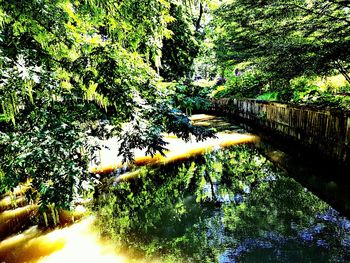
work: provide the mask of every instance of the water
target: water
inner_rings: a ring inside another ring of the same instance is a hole
[[[240,127],[215,116],[197,116],[193,119],[201,126],[213,126],[222,131],[218,138],[204,142],[186,144],[170,136],[167,137],[171,151],[166,158],[156,156],[152,158],[136,154],[136,165],[130,172],[130,167],[118,166],[118,160],[113,159],[113,150],[117,145],[109,145],[112,152],[105,152],[100,156],[105,157],[97,171],[103,173],[119,168],[112,177],[106,177],[107,183],[100,187],[95,207],[97,221],[90,217],[70,226],[50,231],[33,227],[0,242],[0,262],[81,262],[350,262],[350,222],[329,205],[321,200],[298,183],[257,152],[253,145],[260,139],[248,133]],[[295,171],[297,180],[309,178],[319,186],[319,174],[311,175],[309,170],[298,169],[297,162],[287,162]],[[17,210],[0,213],[0,223],[11,216],[18,220]],[[8,199],[0,201],[0,206],[8,210]],[[272,159],[286,160],[281,154],[274,154]],[[338,194],[340,187],[336,188],[332,183],[331,193]],[[348,199],[340,198],[339,204],[349,205]],[[225,149],[222,148],[243,143],[248,144]],[[147,163],[148,167],[139,167]]]
[[[128,262],[127,258],[119,254],[115,253],[114,245],[102,242],[99,237],[98,232],[94,230],[92,226],[94,221],[94,217],[88,217],[70,226],[67,226],[61,229],[49,230],[42,230],[35,226],[31,227],[20,234],[14,236],[0,242],[0,262],[9,263],[50,263],[73,262],[89,262],[117,263]]]
[[[138,176],[131,180],[121,181],[106,189],[97,201],[98,219],[97,224],[103,236],[110,238],[119,249],[127,254],[129,259],[137,262],[141,258],[163,262],[350,262],[350,221],[341,215],[331,207],[276,167],[258,152],[253,146],[244,145],[215,151],[185,162],[154,168],[145,167],[138,170]]]

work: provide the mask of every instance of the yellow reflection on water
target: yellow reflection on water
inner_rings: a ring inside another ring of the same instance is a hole
[[[260,139],[256,136],[248,133],[244,134],[230,131],[228,132],[222,132],[217,134],[217,138],[210,138],[201,142],[196,142],[194,137],[190,142],[186,142],[171,134],[164,134],[164,140],[168,143],[167,148],[168,150],[165,157],[160,154],[157,154],[153,156],[145,156],[145,150],[138,150],[134,152],[135,158],[133,165],[139,166],[157,164],[166,164],[171,162],[184,160],[194,156],[209,152],[219,147],[226,147],[242,143],[253,143]],[[103,142],[106,147],[101,150],[98,155],[99,155],[101,163],[97,166],[90,167],[90,171],[94,173],[109,173],[123,167],[122,161],[122,157],[118,156],[119,152],[118,151],[120,144],[117,138],[112,138]],[[195,125],[201,126],[220,127],[226,127],[229,129],[232,124],[222,119],[212,115],[200,114],[190,116],[191,122]]]
[[[3,236],[7,236],[7,235],[19,230],[24,225],[25,225],[29,217],[34,216],[37,214],[38,210],[38,206],[36,205],[27,205],[27,206],[5,211],[0,213],[0,241]],[[0,263],[1,261],[1,254],[0,256]]]
[[[112,244],[106,244],[100,241],[98,234],[93,230],[92,225],[95,218],[89,217],[71,226],[45,233],[34,226],[21,234],[0,242],[0,258],[2,262],[11,263],[19,263],[23,262],[34,263],[73,262],[112,262],[116,263],[123,262],[127,262],[126,257],[116,254]]]
[[[19,263],[23,262],[34,263],[71,262],[98,262],[109,263],[128,262],[128,258],[115,252],[114,245],[103,242],[99,239],[98,233],[94,231],[92,226],[94,219],[92,216],[67,227],[46,232],[34,227],[30,228],[18,235],[6,239],[0,242],[0,262],[13,263]],[[197,142],[193,139],[191,142],[185,142],[172,135],[165,135],[165,140],[168,142],[166,156],[158,154],[154,156],[145,156],[144,151],[139,151],[135,153],[135,165],[139,166],[146,165],[165,164],[185,160],[194,156],[206,153],[222,147],[228,147],[236,144],[257,142],[260,138],[254,135],[229,132],[231,133],[218,133],[216,138],[211,138],[201,142]],[[101,152],[102,162],[100,166],[91,168],[91,171],[98,173],[104,173],[111,172],[122,166],[121,158],[116,158],[118,151],[119,145],[116,139],[111,139],[105,143],[110,149],[105,149]],[[29,214],[37,212],[37,206],[34,205],[3,212],[0,215],[0,223],[9,222],[11,218],[24,218]],[[221,125],[228,125],[221,120],[209,115],[196,115],[190,119],[206,125],[215,124],[212,126]],[[0,203],[4,210],[11,207],[11,202],[10,197],[5,197]],[[138,175],[138,171],[123,174],[122,180],[134,177]],[[23,200],[19,199],[15,202],[14,207],[21,204]],[[64,212],[62,217],[72,217],[68,212],[67,216]],[[7,227],[11,224],[2,224]]]
[[[214,115],[202,114],[196,114],[189,117],[189,118],[192,122],[201,121],[205,121],[212,120],[217,118],[218,117]]]
[[[203,142],[199,142],[185,143],[184,141],[177,139],[166,139],[169,143],[171,150],[166,153],[166,156],[162,156],[159,154],[153,157],[149,156],[140,156],[135,159],[135,165],[139,166],[146,165],[165,165],[167,164],[185,160],[198,155],[201,155],[219,148],[223,148],[239,144],[246,143],[253,143],[258,141],[259,139],[257,136],[245,134],[231,134],[219,133],[217,138],[213,139],[209,139]],[[117,180],[126,180],[138,176],[139,172],[137,170],[132,172],[121,175]],[[113,171],[111,167],[107,167],[107,171]],[[104,167],[99,171],[103,171]]]
[[[253,143],[258,141],[259,137],[248,133],[244,134],[235,132],[222,132],[217,134],[217,138],[210,138],[201,142],[196,142],[194,137],[190,142],[186,142],[172,135],[164,134],[164,140],[169,144],[166,146],[169,151],[165,152],[166,156],[162,156],[160,153],[153,156],[145,156],[145,151],[143,150],[135,151],[135,156],[134,165],[139,166],[157,164],[165,164],[177,161],[181,161],[197,155],[212,151],[217,148],[233,146],[233,145],[245,143]],[[122,158],[118,156],[119,142],[115,139],[111,139],[105,142],[106,148],[100,151],[101,164],[90,168],[90,171],[94,173],[110,173],[123,166],[122,162]],[[204,122],[210,122],[212,126],[226,126],[230,123],[225,122],[220,119],[215,119],[215,116],[207,115],[195,115],[191,117],[192,121],[196,121],[199,125]]]

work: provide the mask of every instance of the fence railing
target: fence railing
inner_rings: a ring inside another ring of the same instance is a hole
[[[319,150],[322,154],[330,157],[346,165],[350,165],[350,113],[338,110],[326,109],[320,109],[315,107],[311,107],[270,102],[255,100],[241,100],[224,98],[212,100],[212,106],[211,110],[220,113],[232,115],[257,125],[298,141],[304,145]]]

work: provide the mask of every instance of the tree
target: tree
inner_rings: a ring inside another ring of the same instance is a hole
[[[97,146],[94,142],[94,138],[104,138],[110,136],[119,136],[121,143],[120,153],[127,160],[133,159],[132,148],[146,148],[149,154],[164,150],[165,144],[161,132],[172,132],[180,137],[189,140],[191,133],[202,139],[211,133],[190,125],[189,120],[183,113],[173,109],[166,97],[155,85],[158,78],[156,72],[152,69],[150,61],[158,62],[163,38],[170,34],[166,24],[173,20],[169,12],[171,1],[163,1],[151,0],[142,2],[134,0],[124,1],[95,0],[83,1],[55,0],[9,1],[0,0],[0,97],[2,109],[0,113],[0,192],[6,191],[27,179],[31,180],[33,191],[33,199],[39,198],[43,209],[50,204],[69,209],[74,198],[78,198],[86,189],[90,188],[96,178],[87,172],[87,165]],[[107,129],[107,125],[112,125],[113,129]]]
[[[205,42],[207,32],[204,30],[208,22],[211,18],[211,11],[215,9],[218,4],[218,0],[214,1],[202,0],[198,0],[192,1],[175,2],[171,4],[170,13],[173,16],[174,20],[168,24],[168,30],[173,33],[171,37],[164,38],[163,42],[162,51],[161,65],[159,68],[160,74],[166,81],[186,79],[191,78],[195,69],[195,60],[199,57],[203,58],[205,56],[201,53],[201,49]]]
[[[168,29],[173,33],[172,37],[163,40],[161,65],[160,70],[160,74],[165,80],[170,81],[175,79],[179,79],[190,76],[191,77],[193,63],[194,59],[198,54],[199,48],[199,44],[201,41],[201,37],[192,20],[188,9],[185,5],[172,4],[170,11],[173,15],[175,20],[168,25]],[[196,21],[196,26],[200,27],[199,21]]]
[[[223,64],[228,62],[237,63],[245,61],[251,61],[266,73],[272,79],[286,83],[292,78],[303,75],[325,75],[337,70],[349,81],[350,57],[349,45],[350,36],[349,4],[345,1],[332,0],[322,1],[291,0],[287,1],[264,1],[236,0],[223,5],[217,10],[215,19],[217,36],[216,42],[217,58]]]

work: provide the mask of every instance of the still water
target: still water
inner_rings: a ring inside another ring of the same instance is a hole
[[[213,116],[196,116],[192,119],[200,126],[213,126],[222,131],[217,138],[200,143],[185,143],[168,135],[169,151],[166,156],[143,157],[142,153],[136,154],[136,164],[131,170],[125,169],[114,159],[114,145],[109,145],[110,152],[100,153],[104,159],[101,166],[93,168],[97,173],[114,172],[105,178],[105,183],[99,187],[92,212],[93,216],[72,225],[51,231],[30,227],[19,234],[0,241],[0,262],[12,263],[33,262],[222,262],[350,262],[350,221],[263,156],[255,147],[258,137],[248,133],[239,126]],[[15,211],[5,211],[6,215]]]
[[[350,262],[350,221],[272,164],[251,145],[242,145],[218,150],[180,163],[154,168],[143,167],[134,172],[135,176],[130,180],[117,180],[103,191],[96,205],[98,213],[97,225],[103,236],[111,239],[120,250],[127,254],[130,262],[142,259],[155,260],[162,262],[343,262]]]

